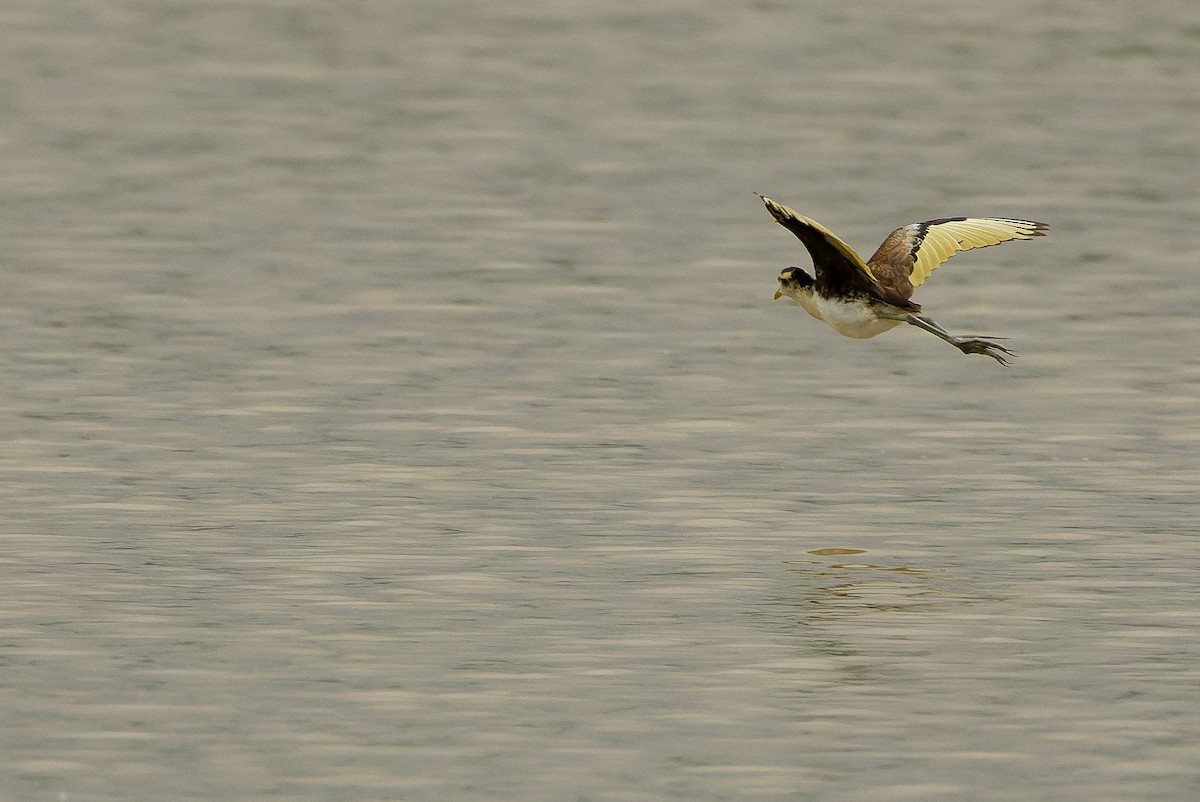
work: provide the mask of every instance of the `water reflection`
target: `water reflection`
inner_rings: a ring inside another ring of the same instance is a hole
[[[883,565],[870,562],[843,562],[830,560],[788,560],[786,570],[791,579],[792,603],[801,624],[837,620],[873,612],[912,612],[931,611],[947,604],[954,595],[937,584],[938,578],[944,573],[943,569],[906,565]],[[862,549],[828,548],[808,551],[815,556],[839,557],[868,553]]]

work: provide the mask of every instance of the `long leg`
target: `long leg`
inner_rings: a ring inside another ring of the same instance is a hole
[[[929,332],[953,345],[965,354],[983,354],[993,358],[1003,365],[1007,365],[1006,356],[1016,356],[1013,352],[998,344],[985,339],[974,337],[958,337],[951,334],[934,321],[921,315],[910,314],[905,318],[905,322]]]

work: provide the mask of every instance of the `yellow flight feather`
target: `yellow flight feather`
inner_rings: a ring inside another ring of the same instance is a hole
[[[1013,240],[1027,240],[1035,236],[1040,236],[1047,226],[1031,221],[1003,218],[966,218],[955,220],[946,220],[920,224],[910,227],[918,230],[927,226],[923,240],[919,244],[915,253],[915,262],[909,279],[913,287],[919,287],[936,267],[958,252],[994,245]]]

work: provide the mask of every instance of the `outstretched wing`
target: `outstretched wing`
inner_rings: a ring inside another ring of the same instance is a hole
[[[892,232],[867,263],[876,276],[885,284],[903,283],[896,279],[906,278],[913,288],[920,286],[935,268],[958,252],[994,245],[1013,240],[1026,240],[1036,236],[1043,236],[1050,226],[1039,222],[1006,218],[979,218],[958,217],[932,220],[903,227]]]
[[[849,291],[863,292],[879,296],[880,290],[871,269],[851,247],[822,225],[769,198],[760,196],[766,207],[778,222],[798,237],[811,255],[816,273],[817,291],[827,295],[842,295]]]

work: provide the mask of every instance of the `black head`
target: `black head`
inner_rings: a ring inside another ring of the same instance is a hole
[[[815,283],[814,279],[802,269],[793,265],[782,270],[777,278],[780,284],[791,287],[792,286],[798,287],[804,289],[811,288]]]

